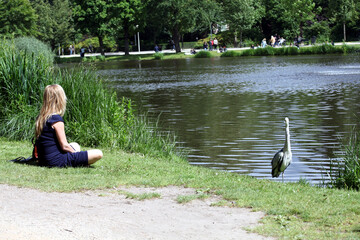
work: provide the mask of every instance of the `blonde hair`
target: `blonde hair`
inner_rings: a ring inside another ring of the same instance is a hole
[[[57,114],[63,116],[65,112],[66,108],[66,97],[65,93],[63,89],[60,85],[56,84],[52,85],[49,85],[45,87],[43,98],[43,104],[35,124],[35,138],[38,138],[40,135],[46,122],[52,115]]]

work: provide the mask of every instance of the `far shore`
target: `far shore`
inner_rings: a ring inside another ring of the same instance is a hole
[[[146,51],[133,51],[129,52],[129,55],[136,55],[134,56],[141,55],[150,55],[155,53],[155,51],[153,50],[148,50]],[[105,52],[105,56],[107,57],[116,56],[125,56],[125,52],[121,51],[117,52]],[[67,55],[59,55],[56,57],[65,58],[79,58],[80,54],[78,52],[77,54]],[[250,49],[250,47],[241,47],[236,48],[227,48],[228,51],[238,51]],[[84,57],[101,56],[101,53],[90,53],[86,52]],[[174,50],[167,49],[162,51],[161,52],[161,53],[168,54],[174,54],[177,52]],[[187,54],[191,56],[190,53],[191,49],[189,48],[183,48],[185,49],[181,49],[181,53]],[[357,42],[346,42],[345,44],[350,45],[360,45],[360,41],[355,41]],[[340,46],[345,43],[341,42],[337,42],[333,44],[336,46]],[[306,47],[315,46],[313,45],[306,45],[302,44],[304,45],[300,45],[300,47]],[[197,51],[201,51],[203,49],[196,49]],[[213,52],[220,52],[217,50],[213,50]],[[282,46],[285,47],[289,47],[289,45],[285,45],[287,46]],[[315,44],[318,45],[322,45],[320,44]],[[79,52],[79,50],[76,51]]]

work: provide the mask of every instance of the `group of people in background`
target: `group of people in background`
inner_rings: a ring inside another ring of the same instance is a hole
[[[278,36],[280,35],[274,34],[276,35],[272,35],[269,41],[269,45],[273,47],[282,46],[283,46],[286,40],[282,37]],[[267,38],[264,38],[261,43],[261,47],[263,48],[267,46],[268,45],[266,39]]]
[[[226,47],[225,45],[223,46],[220,45],[218,39],[216,38],[212,39],[210,39],[209,42],[204,41],[203,44],[203,50],[208,50],[210,51],[215,50],[217,51],[219,45],[219,51],[222,52],[226,51]]]

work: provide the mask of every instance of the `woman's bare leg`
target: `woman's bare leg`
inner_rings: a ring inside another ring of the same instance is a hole
[[[101,159],[103,156],[103,154],[101,150],[96,149],[92,149],[87,151],[88,155],[88,164],[90,165]]]

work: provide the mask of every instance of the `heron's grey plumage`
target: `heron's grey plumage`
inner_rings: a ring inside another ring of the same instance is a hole
[[[283,175],[285,170],[291,163],[292,159],[292,155],[290,141],[289,120],[286,116],[285,121],[285,141],[284,148],[283,148],[275,154],[273,158],[271,163],[272,165],[272,177],[279,177],[279,176],[281,172],[283,177]]]

